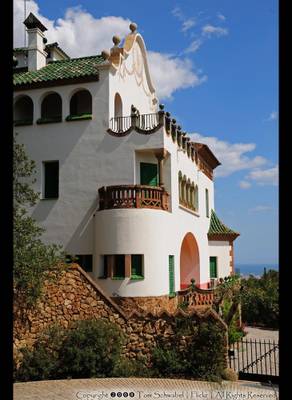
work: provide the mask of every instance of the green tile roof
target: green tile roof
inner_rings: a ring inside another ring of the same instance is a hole
[[[222,223],[216,214],[214,210],[211,210],[211,216],[209,229],[208,234],[208,236],[220,235],[227,236],[232,236],[236,237],[240,235],[239,233],[232,230]]]
[[[98,78],[98,73],[97,66],[104,62],[104,60],[101,55],[92,56],[72,59],[54,61],[42,68],[36,71],[30,71],[14,73],[13,80],[14,88],[17,89],[30,84],[32,88],[42,83],[50,83],[56,81],[90,77]]]

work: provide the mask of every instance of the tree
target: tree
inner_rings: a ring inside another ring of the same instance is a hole
[[[35,205],[39,198],[39,194],[34,191],[31,185],[36,181],[33,177],[35,173],[35,162],[29,159],[25,151],[24,145],[17,143],[15,135],[13,141],[13,241],[14,263],[13,274],[15,296],[20,300],[23,305],[30,306],[34,304],[41,294],[44,281],[48,278],[50,271],[55,270],[57,265],[61,265],[64,260],[64,254],[61,247],[54,244],[50,245],[46,245],[41,241],[41,236],[44,231],[28,213],[28,207]]]

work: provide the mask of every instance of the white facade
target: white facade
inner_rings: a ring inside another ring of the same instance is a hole
[[[15,90],[15,102],[23,96],[29,96],[33,103],[33,121],[32,125],[15,127],[19,142],[24,143],[30,157],[36,162],[37,170],[35,189],[41,193],[41,199],[32,210],[32,215],[46,230],[43,237],[46,242],[62,244],[68,254],[92,255],[93,259],[91,274],[109,294],[126,297],[166,295],[170,293],[169,256],[174,256],[174,291],[181,290],[182,269],[187,269],[188,277],[196,277],[196,284],[205,289],[210,281],[209,257],[217,257],[217,278],[230,275],[230,241],[208,241],[211,211],[214,207],[214,184],[197,162],[192,160],[167,131],[165,126],[160,126],[155,133],[142,134],[134,130],[124,136],[113,136],[108,130],[111,119],[117,116],[115,109],[115,97],[118,92],[122,102],[122,117],[130,116],[133,105],[141,114],[152,114],[158,112],[158,102],[148,69],[146,51],[143,39],[132,29],[125,42],[121,56],[115,47],[110,57],[98,68],[99,80],[80,83],[70,82],[65,85]],[[169,211],[162,208],[110,208],[99,210],[98,188],[114,185],[141,185],[140,163],[158,164],[156,153],[162,150],[166,156],[163,163],[163,184],[169,195]],[[101,277],[104,273],[105,255],[142,255],[142,275],[140,279],[133,279],[126,272],[123,279],[114,279],[112,271],[107,278]],[[92,119],[67,122],[65,118],[70,114],[70,98],[80,90],[88,90],[92,98]],[[43,124],[36,123],[42,116],[41,105],[44,98],[51,93],[59,94],[62,101],[62,122]],[[181,205],[179,199],[179,171],[198,186],[198,210],[194,211]],[[59,194],[57,199],[44,199],[44,162],[59,161]],[[209,194],[209,217],[206,216],[206,188]],[[192,238],[182,246],[184,239],[189,232]],[[196,243],[196,251],[192,243]]]

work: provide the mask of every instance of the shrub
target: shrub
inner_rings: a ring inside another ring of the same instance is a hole
[[[78,378],[101,377],[112,376],[115,365],[118,361],[121,355],[123,339],[123,335],[118,326],[103,320],[85,320],[76,322],[74,328],[68,334],[63,343],[59,353],[61,368],[61,375],[66,378]]]
[[[208,321],[209,322],[204,322],[200,325],[197,333],[193,338],[188,350],[188,368],[191,375],[196,378],[199,379],[220,381],[222,372],[226,366],[225,351],[225,339],[224,337],[225,333],[218,325]]]
[[[145,360],[130,360],[124,357],[120,359],[114,368],[113,375],[111,376],[118,377],[151,377],[153,372],[152,370],[147,367],[146,362]]]
[[[222,379],[230,381],[234,381],[238,380],[238,375],[233,369],[229,368],[225,368],[222,372]]]
[[[20,381],[26,381],[69,378],[79,378],[102,377],[112,376],[116,365],[119,361],[121,353],[123,338],[122,332],[117,326],[109,322],[102,320],[85,320],[75,322],[70,329],[66,329],[56,326],[49,329],[39,338],[32,349],[25,348],[21,350],[23,357],[21,365],[15,373],[15,380]]]
[[[25,348],[19,349],[23,357],[20,367],[14,371],[14,380],[23,382],[27,381],[44,380],[58,378],[59,368],[59,354],[60,348],[64,339],[65,331],[66,330],[56,325],[51,327],[42,334],[35,344],[33,349]]]
[[[270,270],[264,273],[262,277],[258,279],[251,275],[248,279],[242,279],[242,284],[244,288],[242,299],[242,318],[246,323],[264,326],[271,328],[278,328],[279,310],[279,278],[278,271]]]
[[[185,351],[181,351],[176,344],[169,348],[162,344],[153,350],[151,359],[156,376],[181,376],[207,380],[220,381],[222,372],[226,366],[225,353],[225,342],[224,333],[220,327],[212,322],[203,322],[198,327],[190,326],[189,329],[192,333],[192,338]]]
[[[187,364],[183,360],[182,354],[175,348],[169,349],[161,345],[153,349],[152,356],[152,362],[155,376],[162,377],[170,377],[174,375],[183,375],[186,371]]]

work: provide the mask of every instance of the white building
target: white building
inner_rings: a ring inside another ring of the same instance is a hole
[[[173,296],[175,292],[190,285],[191,278],[199,288],[209,288],[212,280],[234,274],[233,241],[239,234],[224,226],[215,215],[213,171],[220,163],[207,145],[192,142],[171,117],[159,104],[149,70],[145,44],[134,23],[130,25],[130,31],[121,48],[119,38],[114,36],[112,49],[90,57],[70,58],[56,43],[46,44],[44,33],[47,28],[31,13],[25,22],[28,34],[28,48],[16,49],[14,53],[15,127],[20,142],[25,144],[28,154],[37,164],[36,188],[41,194],[41,199],[32,211],[32,216],[46,229],[44,241],[62,244],[68,254],[78,255],[80,264],[93,276],[109,295],[127,297]]]

